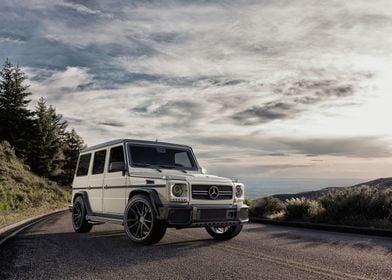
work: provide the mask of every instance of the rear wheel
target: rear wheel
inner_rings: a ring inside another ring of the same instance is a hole
[[[73,227],[75,232],[81,233],[85,233],[90,231],[92,229],[93,225],[89,223],[86,219],[86,211],[84,203],[82,197],[78,196],[74,201],[72,211],[72,221]]]
[[[221,227],[216,227],[212,226],[210,227],[206,227],[206,230],[214,239],[219,240],[227,240],[233,238],[238,235],[241,231],[243,226],[242,224],[238,224],[240,225]]]
[[[143,244],[147,245],[156,243],[160,241],[163,237],[166,231],[166,224],[164,221],[160,221],[156,218],[156,214],[153,207],[151,202],[146,196],[142,195],[136,195],[130,199],[125,211],[124,216],[124,227],[127,234],[130,239],[134,242],[139,244]]]

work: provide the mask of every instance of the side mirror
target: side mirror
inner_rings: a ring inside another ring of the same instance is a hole
[[[110,163],[109,168],[109,172],[118,172],[123,171],[123,172],[127,170],[126,167],[125,162],[119,161],[121,162],[114,162]]]

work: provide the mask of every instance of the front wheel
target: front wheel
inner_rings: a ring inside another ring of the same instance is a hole
[[[156,243],[160,241],[163,237],[166,231],[166,223],[157,219],[154,209],[150,201],[146,196],[142,195],[136,195],[130,199],[125,211],[124,216],[124,226],[127,236],[135,243],[148,245]]]
[[[242,224],[238,224],[240,225],[221,227],[217,227],[213,226],[209,227],[206,227],[206,230],[214,239],[219,240],[227,240],[233,238],[238,235],[241,231],[243,226]]]

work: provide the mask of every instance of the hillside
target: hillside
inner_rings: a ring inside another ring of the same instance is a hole
[[[29,171],[29,167],[25,165],[16,157],[14,152],[10,145],[6,142],[0,143],[0,227],[28,217],[54,209],[65,207],[70,199],[70,191],[60,187],[55,183],[42,178]]]
[[[387,177],[389,178],[381,178],[366,182],[351,186],[343,187],[329,187],[314,191],[303,192],[292,194],[277,194],[272,196],[275,198],[279,198],[277,199],[284,200],[294,198],[300,198],[302,197],[310,199],[316,199],[321,197],[325,195],[325,194],[332,193],[336,192],[338,190],[342,190],[346,188],[357,188],[365,185],[367,186],[380,188],[381,189],[392,188],[392,177]]]

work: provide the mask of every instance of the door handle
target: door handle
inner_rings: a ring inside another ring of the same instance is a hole
[[[91,190],[91,186],[88,186],[87,189],[90,190]]]
[[[107,189],[108,185],[104,185],[104,189]]]

